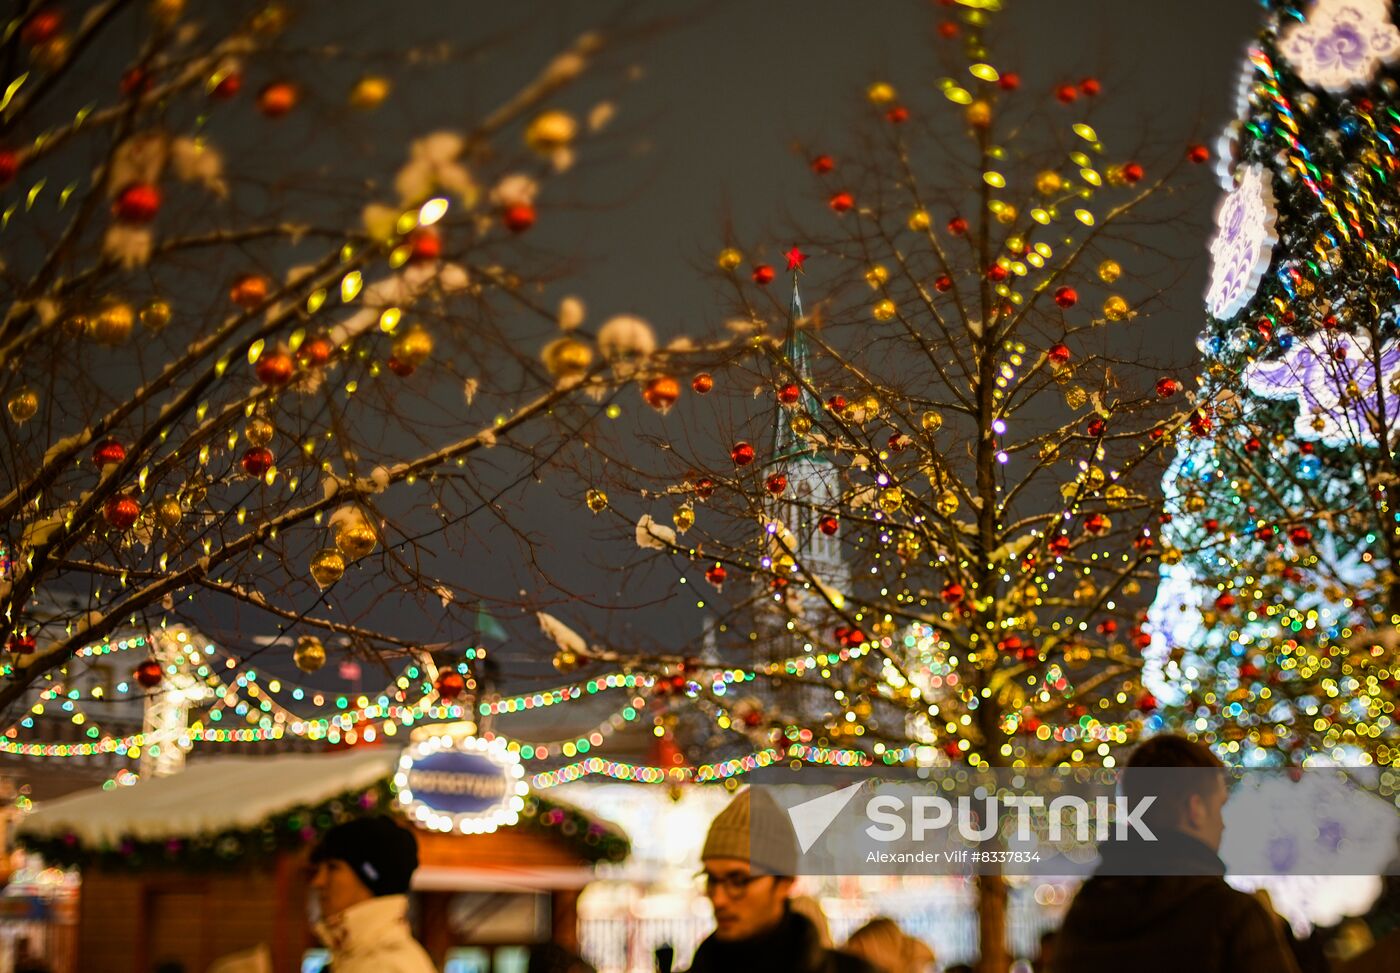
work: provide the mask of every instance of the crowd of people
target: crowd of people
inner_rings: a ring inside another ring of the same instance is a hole
[[[1180,973],[1317,973],[1328,968],[1293,941],[1287,926],[1261,899],[1228,886],[1219,856],[1227,794],[1222,764],[1207,748],[1179,736],[1151,738],[1136,749],[1121,780],[1125,796],[1132,798],[1145,775],[1133,775],[1134,767],[1167,767],[1181,770],[1170,793],[1157,793],[1145,817],[1157,840],[1151,844],[1111,843],[1100,849],[1101,868],[1080,887],[1058,931],[1043,937],[1033,973]],[[817,902],[794,894],[798,841],[785,814],[753,813],[755,801],[772,799],[763,792],[745,788],[712,822],[700,855],[705,892],[713,909],[715,929],[700,945],[689,965],[690,973],[769,971],[791,973],[926,973],[939,969],[934,951],[885,917],[872,919],[836,948]],[[418,859],[412,833],[387,818],[367,818],[332,828],[312,855],[322,920],[318,932],[331,953],[333,973],[434,973],[435,967],[410,932],[406,894]],[[585,973],[592,968],[567,950],[546,947],[531,958],[531,973]],[[671,973],[675,954],[666,948],[657,952],[658,973]],[[971,967],[949,966],[943,973],[971,973]]]

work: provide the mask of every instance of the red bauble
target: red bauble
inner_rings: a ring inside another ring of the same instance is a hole
[[[1052,553],[1057,556],[1062,556],[1069,551],[1071,544],[1070,538],[1066,535],[1061,534],[1056,536],[1050,541],[1049,546]]]
[[[777,398],[779,402],[785,405],[791,405],[797,403],[801,395],[801,388],[797,383],[789,382],[780,387],[777,393]]]
[[[717,588],[721,588],[727,577],[727,572],[723,565],[717,563],[709,567],[705,572],[706,580],[712,585]]]
[[[1157,709],[1158,705],[1158,700],[1150,693],[1145,692],[1136,700],[1136,707],[1140,712],[1149,713]],[[1150,635],[1147,642],[1150,646]]]
[[[752,278],[755,283],[761,286],[766,285],[772,282],[775,276],[774,270],[770,265],[762,264],[755,267],[752,272]]]
[[[119,219],[125,222],[144,224],[154,219],[160,208],[162,197],[160,190],[155,185],[144,183],[134,183],[122,189],[113,203],[112,212]]]
[[[695,483],[694,489],[697,496],[702,499],[707,499],[712,496],[715,490],[715,483],[713,479],[709,477],[701,477]]]
[[[92,456],[93,464],[100,469],[110,465],[119,464],[127,458],[127,448],[118,440],[111,438],[105,438],[95,446]]]
[[[886,116],[887,120],[894,124],[900,124],[906,122],[909,117],[909,110],[903,106],[895,106],[887,111]]]
[[[1244,449],[1249,453],[1257,453],[1262,447],[1262,442],[1258,437],[1252,436],[1244,443]]]
[[[845,191],[841,191],[831,196],[828,205],[835,213],[845,213],[854,207],[854,199],[851,193]]]
[[[731,457],[735,465],[741,467],[750,464],[754,459],[756,454],[753,446],[747,442],[741,441],[733,446],[731,450]]]
[[[270,288],[270,283],[267,278],[261,275],[252,273],[242,275],[235,279],[230,289],[230,300],[247,311],[259,306],[267,299]]]
[[[502,220],[505,226],[513,233],[522,233],[529,229],[536,221],[536,211],[533,205],[524,203],[505,207],[502,213]]]
[[[1006,280],[1009,274],[1007,269],[999,265],[992,265],[986,272],[987,279],[993,282],[1001,282]]]
[[[392,355],[386,361],[386,367],[394,374],[399,377],[407,377],[412,375],[416,370],[416,366],[413,362],[404,360]]]
[[[1062,365],[1069,363],[1071,356],[1071,352],[1067,345],[1061,342],[1053,345],[1047,350],[1047,357],[1053,364]]]
[[[937,27],[937,31],[940,37],[944,39],[952,39],[958,36],[960,29],[958,24],[953,21],[941,21]]]
[[[63,20],[61,12],[52,8],[46,8],[38,11],[28,18],[21,29],[21,38],[25,44],[31,47],[38,47],[48,42],[57,36],[62,28]]]
[[[6,647],[11,653],[18,654],[28,654],[34,652],[37,647],[37,641],[34,635],[13,635],[7,642]]]
[[[262,478],[275,465],[275,457],[271,450],[266,447],[250,447],[242,456],[241,465],[246,474],[255,478]]]
[[[1130,162],[1123,165],[1121,172],[1122,177],[1125,182],[1129,184],[1135,184],[1143,178],[1144,174],[1144,170],[1142,166],[1135,162]]]
[[[962,601],[965,593],[963,588],[960,584],[953,582],[949,582],[944,585],[940,591],[940,596],[943,601],[948,604],[954,604]]]
[[[1204,436],[1208,434],[1213,427],[1213,422],[1209,417],[1201,413],[1197,412],[1192,415],[1189,423],[1192,433],[1198,436]]]
[[[1101,513],[1096,512],[1090,514],[1085,518],[1084,527],[1087,532],[1094,535],[1098,535],[1103,533],[1109,528],[1109,523],[1108,518]]]
[[[1107,635],[1112,635],[1116,633],[1118,628],[1118,622],[1114,619],[1105,619],[1097,624],[1096,629],[1100,634]]]
[[[1021,81],[1019,74],[1014,72],[1008,72],[1000,76],[998,83],[1001,88],[1006,91],[1013,91],[1019,88]]]
[[[1187,154],[1187,158],[1193,163],[1199,164],[1204,163],[1210,159],[1210,150],[1205,146],[1200,144],[1196,144],[1189,147]]]
[[[934,280],[935,289],[941,292],[948,292],[953,286],[953,281],[951,277],[947,275],[941,275]]]
[[[330,339],[323,336],[318,336],[307,340],[298,348],[297,357],[302,363],[309,367],[319,367],[328,363],[334,352],[334,346]]]
[[[0,149],[0,186],[6,185],[15,179],[20,167],[20,156],[16,151],[9,149]]]
[[[821,532],[828,536],[832,536],[836,534],[839,528],[839,521],[837,517],[833,515],[823,515],[818,522],[818,527]]]
[[[466,688],[466,683],[464,678],[460,673],[449,670],[444,670],[439,673],[434,685],[438,695],[444,702],[450,702],[462,695]]]
[[[829,411],[836,413],[842,412],[846,407],[848,403],[844,396],[838,395],[834,395],[827,400],[826,405]]]
[[[1219,595],[1215,600],[1214,604],[1217,609],[1223,611],[1227,611],[1235,607],[1237,602],[1235,597],[1227,591]]]
[[[833,170],[835,165],[834,160],[830,155],[822,154],[813,158],[811,162],[811,168],[818,174],[826,174]]]
[[[224,75],[215,85],[210,92],[212,96],[220,100],[228,100],[234,97],[241,91],[243,80],[241,73],[235,71]]]
[[[1322,320],[1322,326],[1326,329],[1331,330],[1336,328],[1338,324],[1338,317],[1333,313],[1327,313]]]
[[[299,89],[292,82],[278,81],[265,86],[259,93],[257,102],[259,110],[268,118],[279,118],[285,116],[297,105],[300,95]]]
[[[442,249],[442,241],[438,233],[434,229],[420,227],[412,231],[408,236],[409,252],[409,261],[413,263],[423,263],[437,260],[441,257]]]
[[[955,217],[950,219],[947,225],[948,232],[955,236],[962,236],[968,231],[969,225],[967,219],[960,217]]]
[[[124,96],[129,96],[148,91],[152,86],[153,81],[149,73],[140,67],[132,67],[123,72],[119,84],[119,91]]]
[[[769,474],[765,482],[765,487],[768,492],[775,496],[780,495],[786,490],[788,483],[787,475],[780,473]]]
[[[1077,100],[1079,93],[1078,89],[1072,85],[1066,84],[1058,86],[1055,90],[1055,96],[1062,104],[1069,104]]]
[[[1074,288],[1067,286],[1060,286],[1054,293],[1054,299],[1058,306],[1067,309],[1074,306],[1078,300],[1078,294]]]
[[[1101,84],[1096,78],[1090,77],[1082,80],[1079,86],[1079,90],[1083,95],[1091,97],[1098,95],[1101,91]]]
[[[272,350],[263,353],[258,359],[254,367],[256,378],[265,385],[277,387],[287,384],[292,378],[295,372],[295,363],[291,355],[281,350]]]
[[[1089,436],[1097,438],[1103,435],[1106,429],[1106,420],[1097,416],[1089,420],[1086,426],[1086,430]]]
[[[1182,383],[1176,379],[1171,377],[1163,377],[1157,381],[1156,386],[1157,395],[1162,398],[1170,398],[1180,393],[1183,388]]]
[[[1208,518],[1203,523],[1204,530],[1209,534],[1213,534],[1219,530],[1219,521],[1215,518]]]
[[[142,687],[146,689],[152,689],[160,685],[164,677],[163,666],[156,659],[146,659],[137,665],[133,671],[133,679]]]
[[[643,397],[649,406],[664,414],[671,408],[678,399],[680,394],[679,382],[673,376],[659,376],[648,381],[643,391]]]
[[[1289,538],[1292,543],[1297,546],[1306,546],[1311,544],[1313,537],[1309,528],[1303,525],[1299,525],[1289,529]]]
[[[714,388],[714,377],[709,373],[703,372],[696,375],[692,380],[691,385],[694,392],[701,395],[707,394]]]
[[[112,527],[119,530],[126,530],[134,524],[140,515],[141,511],[140,503],[133,497],[124,494],[111,497],[105,502],[103,510],[104,519]]]
[[[912,444],[912,438],[897,432],[892,434],[887,441],[888,449],[893,452],[901,452],[907,448]]]
[[[1143,551],[1150,550],[1155,544],[1154,538],[1149,534],[1142,534],[1134,539],[1133,545],[1136,550]]]

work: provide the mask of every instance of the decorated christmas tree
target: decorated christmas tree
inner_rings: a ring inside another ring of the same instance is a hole
[[[1400,345],[1397,341],[1400,223],[1396,139],[1400,137],[1400,32],[1386,0],[1318,0],[1309,4],[1271,2],[1264,29],[1248,53],[1238,90],[1237,117],[1220,139],[1217,169],[1225,195],[1217,212],[1197,413],[1164,482],[1170,521],[1163,529],[1163,576],[1151,617],[1154,644],[1151,682],[1178,704],[1184,724],[1233,759],[1248,763],[1300,762],[1318,752],[1345,763],[1395,763],[1396,627],[1400,622],[1400,476],[1394,451],[1400,424]]]

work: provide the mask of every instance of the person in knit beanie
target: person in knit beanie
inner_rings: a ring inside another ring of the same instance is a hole
[[[825,947],[814,922],[789,907],[799,855],[797,840],[787,813],[766,790],[743,789],[712,822],[701,853],[705,890],[714,911],[717,929],[698,948],[690,968],[691,973],[734,973],[741,970],[762,970],[777,973],[873,973],[873,968],[856,957]]]
[[[408,893],[411,878],[418,865],[417,843],[411,831],[387,816],[354,819],[329,829],[310,855],[314,870],[310,885],[319,902],[322,921],[316,926],[317,935],[331,952],[334,973],[435,973],[436,968],[420,945],[413,939],[408,920]]]

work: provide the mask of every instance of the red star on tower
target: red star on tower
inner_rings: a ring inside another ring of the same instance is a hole
[[[807,256],[801,252],[799,248],[795,246],[785,254],[787,261],[787,269],[790,271],[799,272],[803,270],[803,264]]]

